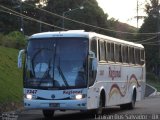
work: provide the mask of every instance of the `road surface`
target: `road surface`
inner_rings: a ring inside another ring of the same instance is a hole
[[[115,107],[107,108],[104,113],[105,114],[100,116],[94,115],[94,114],[90,112],[86,112],[82,113],[78,111],[68,111],[64,112],[56,111],[55,114],[54,118],[51,119],[60,120],[97,120],[111,120],[115,119],[120,120],[126,119],[127,120],[139,119],[146,120],[148,119],[153,120],[160,120],[160,96],[153,96],[151,97],[145,98],[145,99],[141,101],[136,103],[136,108],[133,110],[120,110],[120,108],[119,107]],[[45,120],[43,116],[41,111],[39,110],[30,110],[26,111],[22,111],[16,115],[18,115],[18,120]]]

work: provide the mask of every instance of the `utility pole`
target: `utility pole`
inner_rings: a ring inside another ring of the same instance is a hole
[[[36,6],[36,8],[42,8],[46,6],[47,6],[47,1],[45,0],[39,0],[41,1],[35,4]],[[40,21],[42,21],[42,17],[44,13],[40,11],[39,10],[39,14],[40,18],[39,16]],[[42,22],[40,22],[39,25],[39,32],[42,32]]]
[[[65,14],[71,12],[76,11],[74,10],[79,10],[80,8],[80,10],[84,9],[84,6],[80,6],[80,7],[74,9],[70,9],[67,11],[63,12],[62,16],[63,16],[62,26],[63,30],[65,27],[64,22]]]
[[[138,0],[137,1],[137,29],[139,27],[138,24],[138,18],[139,20],[138,13],[139,9]]]
[[[24,27],[23,16],[21,16],[21,26],[20,30],[24,35]],[[22,2],[25,0],[21,0],[20,3],[20,13],[23,14],[22,11],[23,13],[22,6]]]
[[[157,29],[158,32],[157,37],[158,41],[157,39],[159,45],[158,46],[158,56],[159,62],[160,60],[160,38],[159,34],[160,30],[160,21],[159,23],[160,19],[160,15],[159,11],[160,13],[159,4],[159,0],[157,0],[157,15],[158,13],[157,19],[158,17],[157,22],[157,27],[158,31]],[[157,70],[159,77],[160,75],[160,62],[158,64],[158,70]]]

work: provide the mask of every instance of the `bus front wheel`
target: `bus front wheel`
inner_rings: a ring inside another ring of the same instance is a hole
[[[54,114],[54,110],[42,110],[43,114],[45,118],[52,118]]]
[[[99,115],[103,114],[103,109],[105,105],[105,94],[103,90],[100,96],[99,103],[99,105],[96,111],[96,114]]]
[[[136,96],[136,90],[134,90],[131,101],[130,103],[120,105],[120,108],[123,109],[134,109],[135,108]]]

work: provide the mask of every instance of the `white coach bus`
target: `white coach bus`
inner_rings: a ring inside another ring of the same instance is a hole
[[[22,53],[25,52],[24,71],[23,79],[24,87],[24,107],[27,109],[42,109],[43,113],[45,117],[53,117],[55,110],[89,110],[96,109],[97,114],[101,114],[103,108],[114,105],[119,106],[126,109],[133,109],[135,106],[135,102],[140,100],[144,98],[145,90],[145,56],[144,47],[140,44],[129,42],[111,37],[98,34],[97,33],[80,31],[75,31],[49,32],[34,34],[29,38],[27,48],[19,52],[18,61],[19,67],[21,67],[22,62]]]

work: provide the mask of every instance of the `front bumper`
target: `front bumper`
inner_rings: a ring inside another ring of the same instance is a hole
[[[24,99],[24,105],[25,109],[45,109],[60,110],[85,110],[87,109],[87,105],[86,104],[87,100],[85,97],[84,99],[78,100],[32,100]]]

